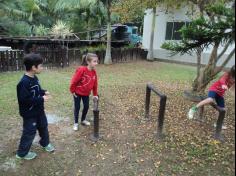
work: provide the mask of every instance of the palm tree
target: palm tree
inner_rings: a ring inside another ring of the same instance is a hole
[[[68,0],[66,1],[62,0],[58,0],[58,1],[55,7],[56,10],[69,9],[79,9],[93,5],[95,5],[95,6],[100,2],[106,7],[107,11],[107,45],[106,54],[104,62],[106,64],[112,64],[111,51],[111,9],[112,1],[114,0],[79,0],[81,1],[75,0]]]
[[[24,0],[20,1],[8,0],[0,0],[0,12],[1,16],[0,25],[4,27],[4,26],[8,28],[15,28],[15,30],[12,30],[14,34],[17,30],[17,26],[18,24],[18,28],[25,28],[25,30],[30,31],[31,28],[31,35],[33,32],[33,28],[35,23],[34,21],[34,17],[39,15],[42,14],[41,7],[40,9],[41,1],[33,0]]]
[[[37,25],[43,24],[45,26],[50,27],[54,24],[59,20],[63,19],[63,17],[66,18],[66,17],[63,13],[55,12],[54,8],[57,2],[57,0],[41,0],[39,4],[40,9],[43,11],[43,14],[39,14],[41,15],[35,17],[35,18],[39,24]]]
[[[106,54],[104,62],[104,64],[108,64],[106,65],[112,64],[111,49],[111,31],[112,33],[111,26],[111,6],[112,0],[101,0],[105,7],[106,7],[107,11],[107,43]]]
[[[18,4],[19,6],[19,4],[13,0],[0,0],[0,13],[1,17],[8,16],[13,16],[15,17],[24,16],[27,14],[24,12],[20,9],[19,8]]]

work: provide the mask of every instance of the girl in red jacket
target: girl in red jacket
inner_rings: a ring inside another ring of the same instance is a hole
[[[231,72],[226,72],[223,76],[210,87],[208,94],[208,98],[202,101],[198,104],[190,109],[188,116],[189,119],[193,119],[194,117],[194,115],[200,107],[213,103],[215,100],[218,106],[218,107],[224,110],[225,110],[225,102],[224,98],[225,92],[231,88],[233,86],[235,86],[235,66],[233,66],[230,71]]]
[[[89,53],[83,57],[83,62],[84,62],[86,66],[82,66],[78,68],[72,78],[70,86],[70,92],[72,93],[74,100],[74,117],[75,123],[73,128],[76,132],[78,130],[78,126],[79,126],[78,122],[78,118],[80,109],[80,104],[82,98],[84,108],[82,112],[81,124],[85,126],[90,126],[90,122],[86,121],[86,117],[89,107],[89,96],[92,90],[93,92],[93,96],[98,99],[98,93],[97,89],[98,87],[98,83],[97,76],[95,68],[98,63],[98,58],[96,54],[93,54]]]

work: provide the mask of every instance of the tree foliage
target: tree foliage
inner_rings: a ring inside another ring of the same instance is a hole
[[[143,22],[145,10],[149,8],[155,8],[160,4],[164,4],[164,5],[167,9],[176,8],[180,7],[180,6],[183,2],[184,1],[174,0],[117,0],[112,9],[112,11],[118,14],[122,23],[133,22]]]
[[[197,76],[193,83],[193,91],[202,93],[205,89],[208,84],[213,80],[218,73],[220,73],[230,60],[233,59],[233,55],[235,54],[235,46],[229,51],[229,45],[235,44],[235,3],[231,8],[229,3],[218,2],[204,7],[204,11],[201,11],[200,15],[197,19],[193,20],[190,24],[182,28],[180,31],[182,35],[182,40],[179,42],[167,42],[162,45],[162,48],[170,50],[175,54],[179,53],[182,54],[192,54],[193,52],[197,53],[198,67]],[[201,71],[201,62],[202,52],[206,49],[211,49],[211,52],[208,63]],[[223,45],[223,50],[219,52],[220,45]],[[227,56],[223,58],[227,51],[229,52]]]

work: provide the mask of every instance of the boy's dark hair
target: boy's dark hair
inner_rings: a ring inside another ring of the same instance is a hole
[[[43,60],[41,56],[39,55],[41,54],[32,54],[34,53],[25,55],[24,59],[24,63],[26,70],[26,71],[30,71],[34,65],[37,69],[38,65],[39,65],[43,63]]]
[[[231,68],[230,73],[231,77],[234,78],[235,78],[235,65]]]

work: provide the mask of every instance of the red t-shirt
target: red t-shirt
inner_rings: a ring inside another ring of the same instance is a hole
[[[209,91],[213,91],[217,93],[219,95],[223,97],[226,91],[226,90],[221,87],[224,85],[225,85],[229,88],[233,86],[235,83],[235,79],[232,78],[229,73],[225,73],[219,80],[214,83],[213,84],[209,89]]]
[[[75,93],[78,95],[85,96],[89,96],[92,90],[93,90],[93,95],[96,96],[98,95],[98,90],[97,92],[98,86],[97,75],[95,70],[89,70],[86,66],[82,66],[78,68],[72,78],[70,86],[70,91],[71,93]]]

